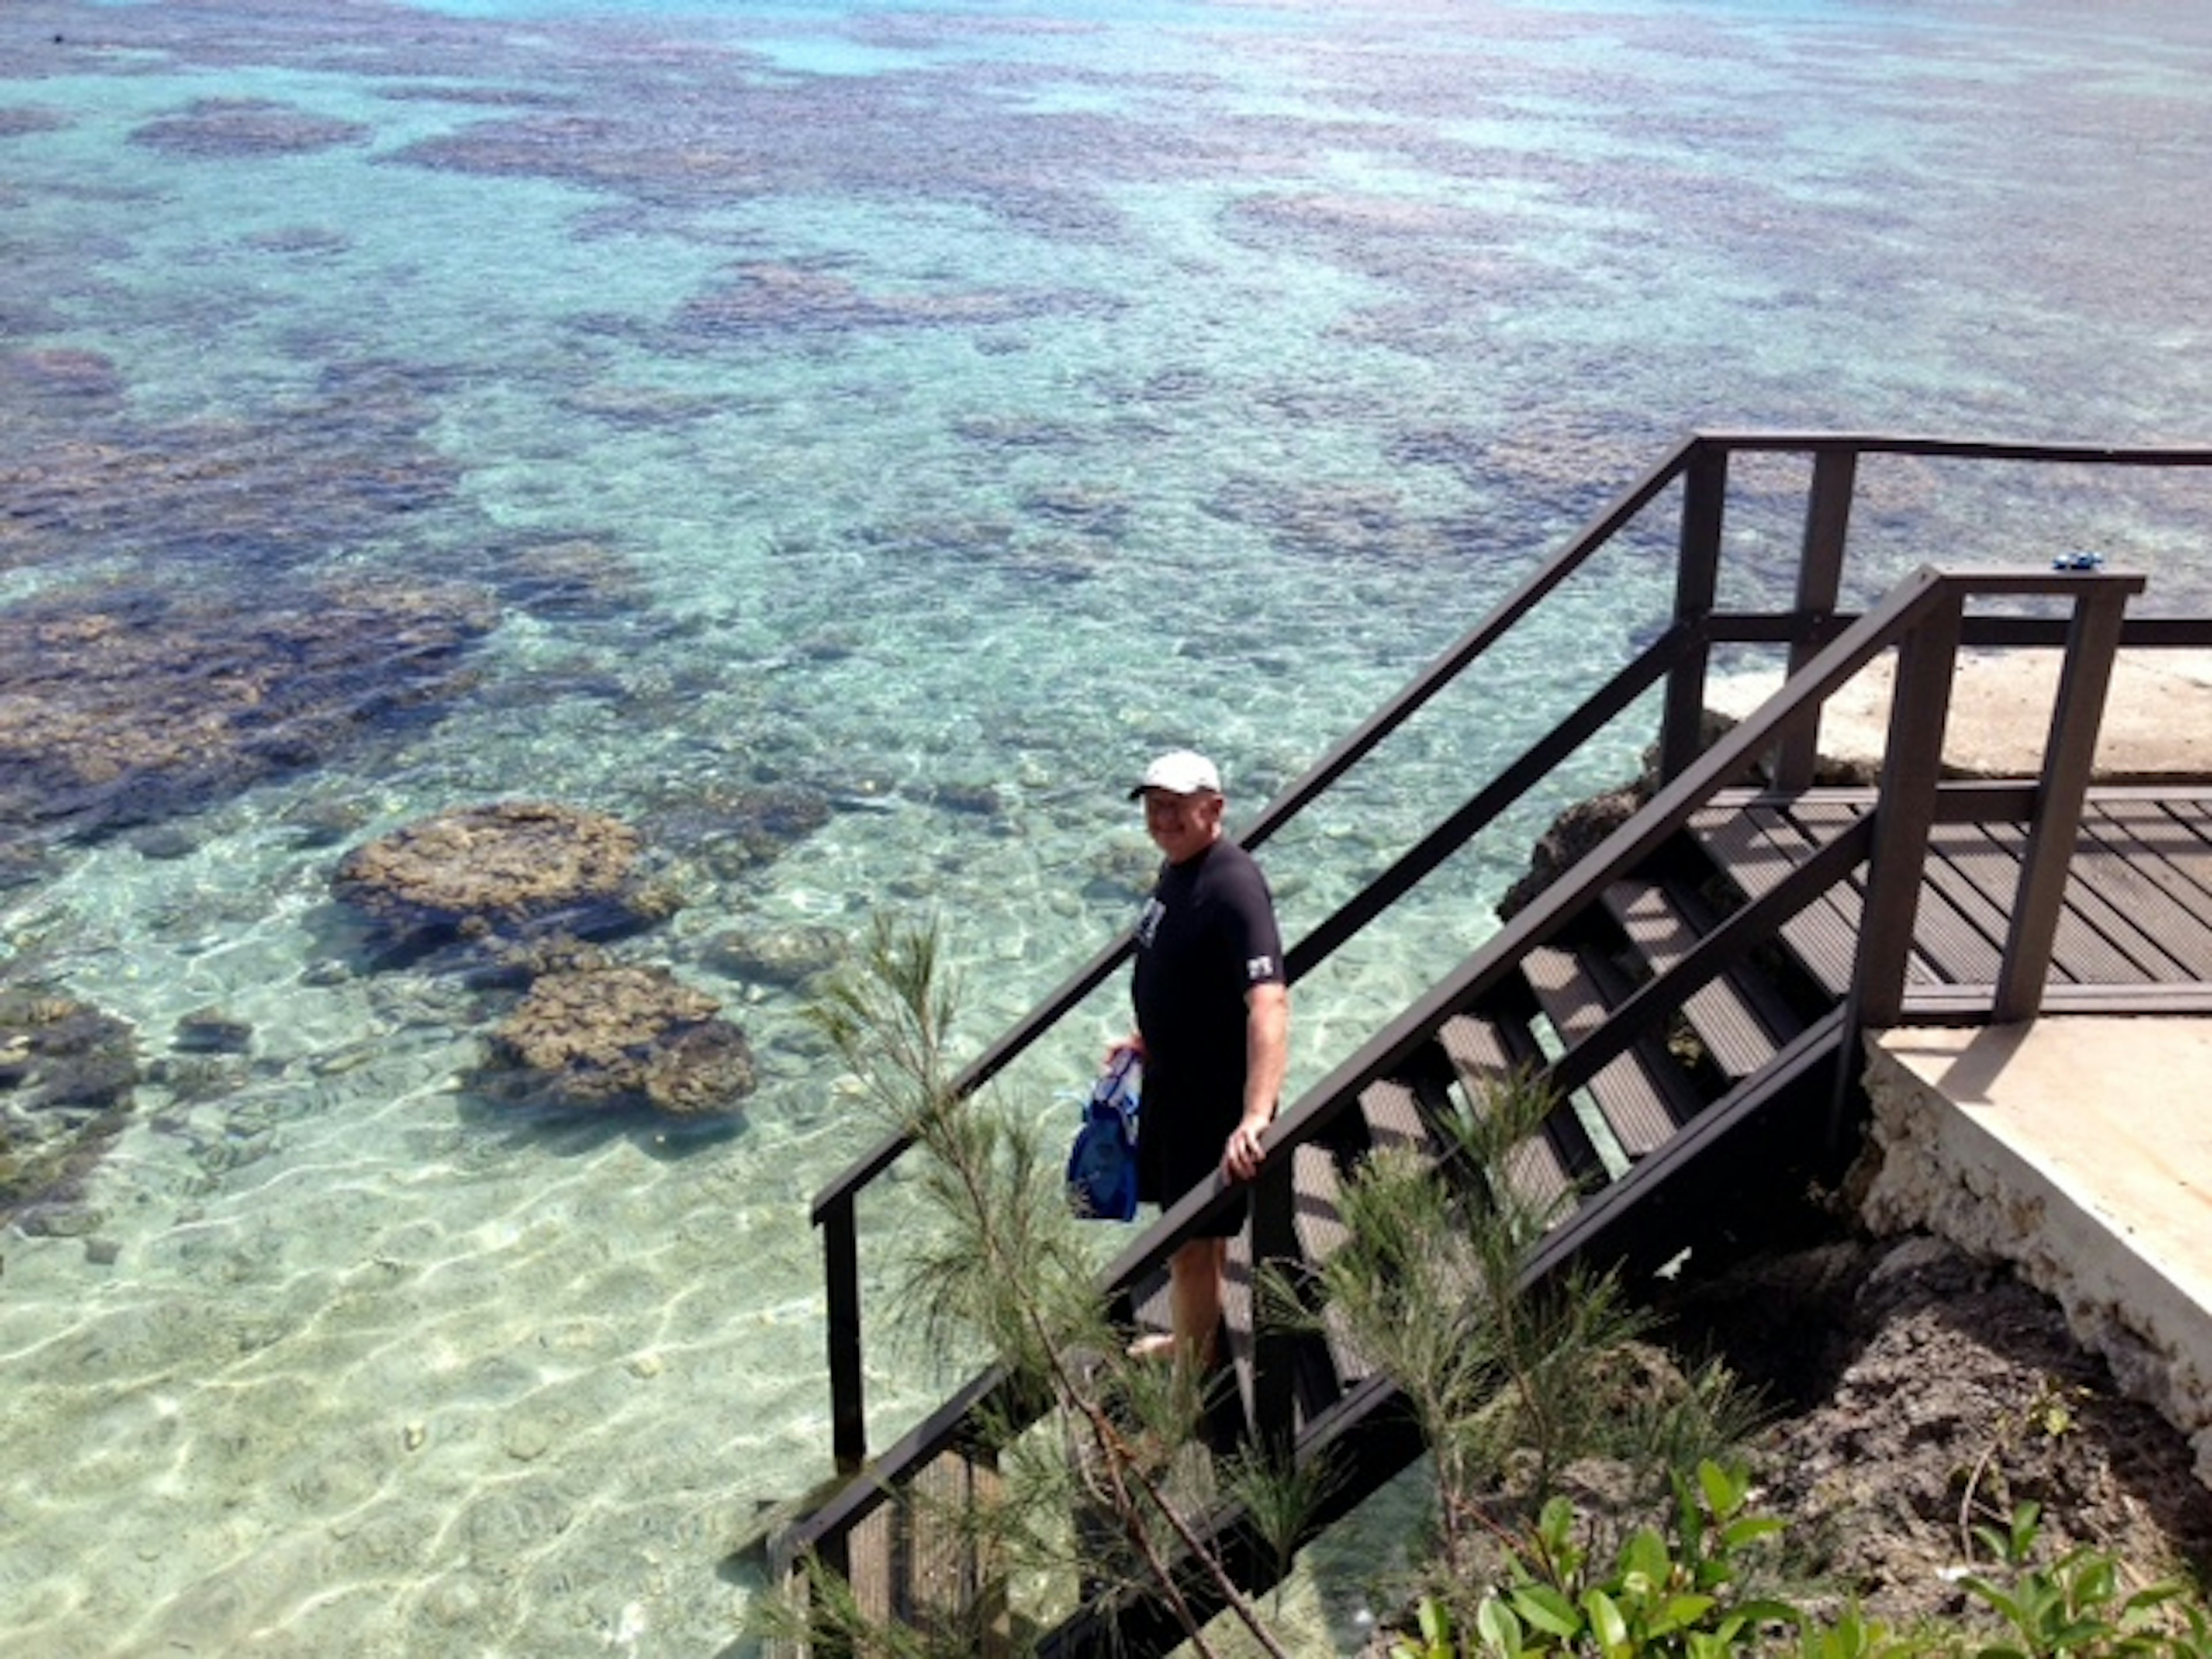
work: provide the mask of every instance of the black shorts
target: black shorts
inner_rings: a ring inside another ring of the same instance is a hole
[[[1231,1094],[1224,1105],[1172,1100],[1158,1103],[1148,1096],[1141,1111],[1138,1153],[1139,1199],[1166,1209],[1219,1170],[1229,1138],[1242,1118],[1242,1100]],[[1226,1238],[1242,1231],[1248,1207],[1242,1202],[1231,1205],[1219,1215],[1198,1228],[1193,1237]]]

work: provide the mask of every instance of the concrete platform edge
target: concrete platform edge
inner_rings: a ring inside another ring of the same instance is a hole
[[[1878,1235],[1925,1230],[1985,1259],[2002,1260],[2058,1303],[2078,1340],[2105,1358],[2122,1390],[2151,1405],[2191,1439],[2197,1479],[2212,1487],[2212,1021],[2175,1018],[2053,1018],[2012,1027],[1905,1029],[1869,1035],[1867,1079],[1881,1166],[1863,1201],[1863,1219]]]

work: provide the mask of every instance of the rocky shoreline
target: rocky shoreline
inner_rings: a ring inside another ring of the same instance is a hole
[[[2107,1365],[2074,1339],[2062,1309],[2002,1263],[1981,1261],[1924,1233],[1887,1239],[1842,1230],[1830,1243],[1742,1266],[1686,1294],[1669,1309],[1678,1340],[1721,1355],[1765,1393],[1774,1415],[1750,1447],[1765,1510],[1786,1520],[1792,1561],[1833,1598],[1856,1597],[1867,1614],[1897,1628],[1970,1611],[1956,1573],[1971,1560],[1970,1524],[1999,1522],[2022,1501],[2041,1505],[2042,1560],[2084,1547],[2111,1554],[2139,1578],[2212,1572],[2212,1492],[2197,1480],[2187,1437],[2117,1386]]]

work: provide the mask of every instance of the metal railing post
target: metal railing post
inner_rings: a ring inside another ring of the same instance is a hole
[[[1878,822],[1869,863],[1852,992],[1851,1030],[1893,1025],[1899,1017],[1927,849],[1934,820],[1954,676],[1963,623],[1964,597],[1957,588],[1946,588],[1942,604],[1899,643],[1889,726],[1878,798]]]
[[[2082,578],[2092,586],[2075,599],[2041,773],[2035,814],[2031,821],[1996,992],[1992,1018],[2000,1024],[2033,1018],[2040,1009],[2063,897],[2094,769],[2094,755],[2128,599],[2142,586],[2142,578]]]
[[[1787,670],[1793,675],[1827,642],[1841,590],[1841,578],[1858,456],[1853,448],[1823,450],[1817,454],[1808,496],[1796,599],[1799,631],[1791,642]],[[1820,716],[1817,708],[1787,726],[1774,750],[1771,775],[1773,787],[1790,793],[1802,791],[1814,782]]]
[[[866,1462],[866,1453],[856,1212],[853,1195],[848,1192],[824,1208],[817,1218],[823,1231],[827,1317],[826,1332],[830,1382],[833,1454],[840,1473],[855,1474]]]
[[[1660,736],[1659,782],[1663,786],[1680,775],[1696,758],[1702,746],[1709,645],[1705,635],[1717,594],[1719,560],[1729,452],[1717,444],[1700,441],[1685,467],[1674,617],[1675,628],[1695,640],[1668,678]]]
[[[1296,1268],[1294,1148],[1284,1146],[1265,1161],[1254,1183],[1250,1204],[1252,1279],[1250,1288],[1254,1344],[1253,1425],[1256,1443],[1270,1460],[1287,1460],[1295,1437],[1295,1334],[1283,1319],[1267,1316],[1265,1290],[1270,1274]]]

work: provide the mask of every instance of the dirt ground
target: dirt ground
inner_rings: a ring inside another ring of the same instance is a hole
[[[2084,1545],[2111,1553],[2141,1576],[2212,1575],[2212,1492],[2195,1478],[2187,1440],[2149,1407],[2119,1395],[2104,1364],[2074,1340],[2056,1304],[2000,1266],[1972,1261],[1941,1240],[1844,1240],[1742,1268],[1684,1298],[1678,1334],[1709,1343],[1766,1392],[1776,1415],[1753,1445],[1765,1510],[1787,1520],[1792,1550],[1840,1596],[1856,1592],[1867,1613],[1895,1628],[1967,1612],[1971,1599],[1951,1576],[1969,1559],[1969,1523],[2002,1522],[2023,1500],[2041,1505],[2042,1561]],[[1991,1566],[1986,1550],[1972,1545],[1978,1566]]]

